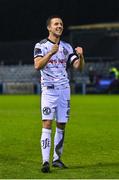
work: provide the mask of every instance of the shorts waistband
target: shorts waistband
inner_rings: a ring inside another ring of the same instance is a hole
[[[43,88],[50,89],[54,89],[58,90],[62,89],[69,88],[69,85],[61,85],[57,86],[53,85],[49,85],[47,86],[43,86]]]

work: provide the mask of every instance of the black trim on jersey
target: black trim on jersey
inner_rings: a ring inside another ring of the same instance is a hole
[[[51,40],[47,38],[47,41],[52,42],[50,43],[57,44]],[[58,43],[59,46],[60,42],[60,40]]]
[[[38,57],[44,57],[41,55],[36,55],[38,56],[34,56],[34,59]]]

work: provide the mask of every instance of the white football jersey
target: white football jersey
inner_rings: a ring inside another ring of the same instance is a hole
[[[63,84],[68,84],[69,82],[68,75],[66,69],[67,69],[67,65],[71,65],[77,58],[78,60],[78,56],[74,53],[73,49],[70,44],[67,43],[63,41],[60,41],[59,44],[59,48],[58,52],[51,57],[48,62],[44,68],[40,70],[41,72],[41,84],[42,86],[55,85],[55,86]],[[52,47],[54,44],[53,42],[48,39],[44,39],[35,45],[34,52],[34,58],[38,57],[42,57],[46,55],[50,50],[51,52]]]

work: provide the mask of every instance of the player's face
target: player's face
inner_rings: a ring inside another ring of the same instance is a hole
[[[48,27],[49,33],[58,37],[60,37],[62,35],[63,29],[63,23],[61,19],[59,18],[55,18],[51,19],[50,25]]]

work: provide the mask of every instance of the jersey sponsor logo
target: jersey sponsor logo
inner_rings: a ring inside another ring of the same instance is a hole
[[[45,115],[49,115],[51,113],[51,109],[48,107],[44,107],[43,110],[43,114]]]
[[[61,64],[66,64],[66,60],[64,59],[60,59],[56,60],[50,59],[48,62],[48,63],[53,64],[58,64],[56,65]]]

